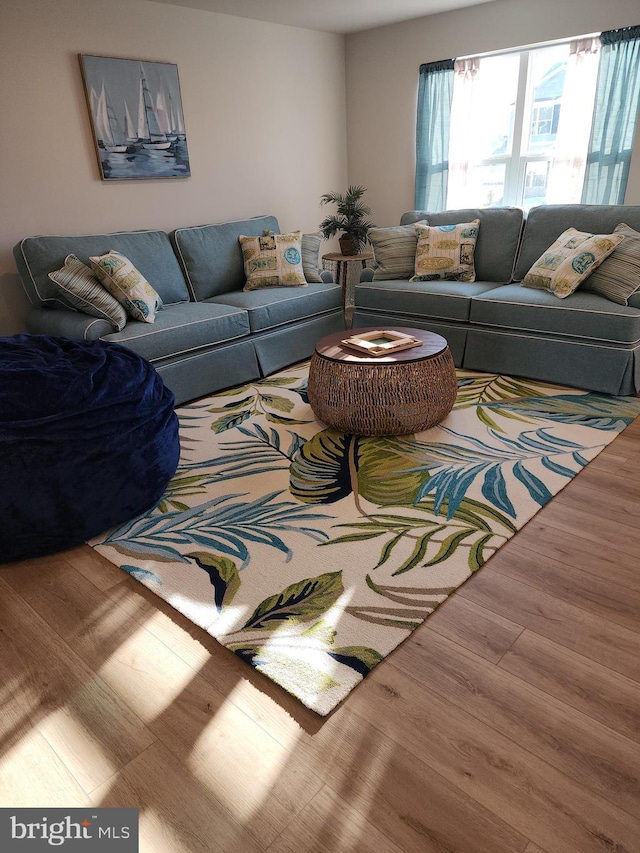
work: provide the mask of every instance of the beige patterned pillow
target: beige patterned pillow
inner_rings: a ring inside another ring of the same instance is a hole
[[[628,305],[628,300],[631,295],[640,289],[640,233],[624,223],[619,223],[614,230],[614,234],[620,234],[625,238],[587,280],[584,285],[584,289],[595,292],[614,302],[624,305]]]
[[[117,331],[121,331],[126,325],[127,316],[123,307],[102,285],[88,266],[83,263],[73,254],[69,254],[65,259],[64,266],[48,275],[69,304],[80,311],[94,317],[104,319],[111,323]]]
[[[149,323],[154,323],[156,312],[161,309],[163,304],[159,295],[140,272],[133,265],[130,260],[115,250],[111,250],[106,254],[99,256],[91,256],[89,260],[96,276],[101,283],[118,302],[124,307],[126,312],[134,319]]]
[[[417,243],[415,263],[415,273],[410,281],[453,280],[471,282],[475,281],[474,254],[481,220],[476,219],[471,222],[452,225],[427,225],[415,222],[414,227],[418,238]]]
[[[322,233],[314,233],[302,234],[301,239],[301,251],[303,271],[304,276],[307,283],[322,283],[323,279],[320,274],[320,261],[319,254],[323,238]],[[269,236],[276,233],[268,229],[263,232],[262,236]]]
[[[250,236],[240,235],[239,240],[243,255],[246,280],[244,291],[277,286],[307,286],[302,264],[301,231],[296,231],[289,234],[272,234],[260,236]]]
[[[521,286],[549,291],[559,298],[565,298],[573,293],[578,287],[613,251],[624,238],[621,234],[594,234],[579,231],[573,227],[563,232],[533,265],[523,279]]]

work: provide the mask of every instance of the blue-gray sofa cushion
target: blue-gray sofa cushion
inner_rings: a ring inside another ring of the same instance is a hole
[[[471,298],[490,290],[495,290],[495,282],[478,281],[474,283],[449,281],[416,282],[383,280],[379,281],[362,282],[356,286],[356,303],[359,309],[370,309],[387,312],[446,320],[469,321]]]
[[[342,305],[341,287],[337,283],[310,283],[307,287],[298,289],[273,287],[254,291],[229,293],[208,299],[206,304],[219,304],[232,305],[248,312],[250,328],[252,332],[264,331],[290,322],[307,319],[340,309]]]
[[[640,230],[640,205],[566,205],[549,205],[534,207],[528,212],[514,276],[515,281],[521,281],[534,263],[567,228],[573,227],[580,231],[600,234],[611,233],[622,221],[636,230]]]
[[[230,306],[195,303],[191,302],[167,306],[157,314],[153,325],[137,321],[130,321],[123,331],[103,336],[103,340],[111,341],[123,344],[150,361],[162,358],[168,358],[205,347],[210,347],[243,337],[249,334],[249,322],[247,312]]]
[[[429,224],[434,226],[456,224],[480,219],[480,224],[474,259],[476,280],[498,283],[507,283],[513,280],[513,272],[523,224],[523,212],[520,208],[510,207],[495,208],[450,210],[435,213],[415,210],[405,213],[401,218],[401,224],[405,225],[427,219]]]
[[[167,234],[161,231],[134,231],[96,235],[74,236],[39,236],[26,238],[14,247],[14,255],[20,276],[30,301],[33,305],[69,309],[68,303],[64,302],[54,283],[48,278],[48,274],[62,266],[67,255],[74,254],[82,262],[89,265],[89,256],[102,255],[113,249],[126,256],[151,284],[161,297],[165,305],[188,301],[189,296],[181,270]]]
[[[192,299],[200,301],[228,292],[242,290],[246,281],[243,257],[238,240],[240,235],[259,236],[267,229],[279,234],[278,220],[272,216],[260,216],[246,220],[177,229],[170,235],[185,275]]]
[[[524,330],[535,334],[546,333],[589,340],[622,344],[634,344],[640,341],[640,309],[616,304],[594,293],[578,291],[562,301],[550,292],[525,288],[516,284],[499,287],[479,295],[472,300],[470,320],[474,324],[497,328]]]

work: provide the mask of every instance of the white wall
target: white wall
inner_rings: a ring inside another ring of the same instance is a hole
[[[349,181],[367,186],[367,199],[372,208],[372,219],[380,226],[397,224],[402,213],[414,208],[415,132],[418,76],[420,63],[510,48],[627,26],[640,24],[640,3],[636,0],[498,0],[485,4],[347,36],[347,125]],[[640,205],[640,127],[636,139],[625,202]]]
[[[315,230],[324,214],[318,203],[321,193],[346,187],[345,63],[343,37],[140,0],[1,0],[0,29],[0,335],[23,331],[27,303],[19,283],[11,249],[22,237],[38,234],[80,234],[151,227],[167,230],[179,226],[223,221],[266,213],[277,215],[282,229]],[[170,62],[178,65],[192,176],[188,178],[105,182],[100,180],[77,55],[81,53]]]

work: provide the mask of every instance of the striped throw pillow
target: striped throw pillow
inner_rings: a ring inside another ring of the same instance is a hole
[[[126,326],[127,316],[123,307],[101,284],[88,266],[83,263],[73,254],[69,254],[65,259],[63,267],[53,272],[49,273],[49,277],[54,283],[69,305],[91,316],[106,320],[112,324],[118,332]]]
[[[374,281],[385,280],[410,279],[414,274],[417,240],[417,235],[413,224],[383,228],[371,228],[368,233],[368,239],[373,249],[376,265],[373,277]]]
[[[623,235],[624,239],[591,275],[585,283],[582,289],[598,293],[611,301],[626,306],[631,295],[640,289],[640,233],[624,223],[620,223],[614,230],[614,234]]]
[[[320,233],[302,234],[301,246],[302,262],[304,277],[308,283],[321,283],[323,280],[320,275],[319,270],[320,269],[319,256],[320,248],[323,238]]]

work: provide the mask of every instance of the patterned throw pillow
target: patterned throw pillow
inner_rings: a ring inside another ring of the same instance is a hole
[[[244,289],[246,291],[275,286],[307,286],[302,264],[301,231],[296,231],[289,234],[272,234],[260,236],[238,236],[243,255],[245,275],[247,280]]]
[[[584,289],[598,293],[611,301],[624,305],[628,305],[628,300],[631,295],[640,289],[640,233],[624,223],[620,223],[614,230],[614,234],[622,235],[624,239],[585,282]]]
[[[470,282],[475,281],[474,254],[481,220],[476,219],[471,222],[452,225],[429,226],[422,223],[414,223],[417,239],[415,263],[415,274],[410,281],[452,280]]]
[[[163,304],[159,295],[140,272],[133,265],[130,260],[115,250],[111,250],[106,254],[99,256],[93,256],[89,258],[95,275],[112,296],[122,305],[129,316],[142,322],[153,323],[157,312],[162,308]]]
[[[523,279],[521,286],[549,291],[559,298],[565,298],[573,293],[578,287],[614,250],[619,243],[624,239],[622,235],[610,234],[594,234],[579,231],[573,227],[563,232],[533,265]]]
[[[53,272],[49,273],[49,277],[54,283],[69,305],[91,316],[110,321],[117,331],[121,331],[126,325],[127,315],[121,304],[109,294],[96,277],[89,267],[84,264],[74,254],[69,254],[65,259],[63,267]]]
[[[416,250],[418,239],[414,224],[383,228],[371,228],[368,233],[368,239],[373,249],[376,265],[373,280],[386,280],[409,279],[414,275],[415,270]]]
[[[301,249],[303,273],[307,283],[322,283],[323,280],[320,274],[320,264],[319,255],[323,237],[321,233],[301,234]],[[269,230],[264,230],[262,236],[270,236],[276,233]]]

